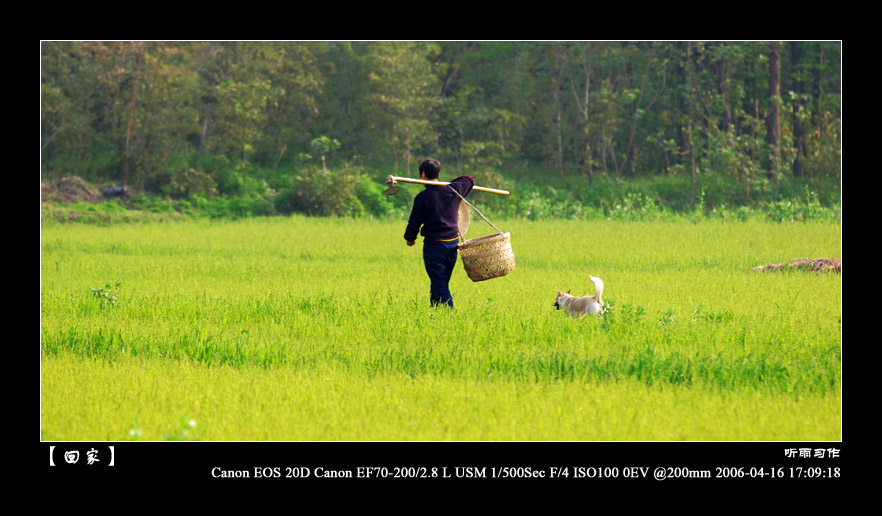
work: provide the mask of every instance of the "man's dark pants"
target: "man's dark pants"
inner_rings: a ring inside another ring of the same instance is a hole
[[[449,288],[449,283],[457,258],[457,250],[458,240],[448,241],[433,241],[425,240],[423,248],[423,254],[425,267],[431,281],[431,305],[445,304],[452,308],[453,304],[452,298]]]

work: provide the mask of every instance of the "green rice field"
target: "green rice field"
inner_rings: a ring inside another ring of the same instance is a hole
[[[799,271],[755,273],[749,267],[799,258],[842,257],[840,223],[569,221],[493,221],[511,233],[517,267],[509,276],[473,283],[458,262],[451,285],[456,311],[429,308],[429,283],[422,264],[421,245],[405,246],[403,221],[294,216],[226,221],[195,220],[100,226],[45,222],[41,228],[41,436],[42,440],[371,441],[817,441],[842,439],[842,276]],[[601,318],[572,319],[553,307],[556,289],[593,295],[589,274],[603,278],[609,312]],[[493,233],[485,223],[474,219],[467,238]]]

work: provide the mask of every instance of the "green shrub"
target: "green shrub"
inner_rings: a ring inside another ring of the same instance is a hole
[[[387,217],[395,213],[395,206],[392,201],[392,197],[384,194],[385,188],[385,184],[381,183],[364,176],[359,176],[356,185],[356,196],[368,214],[378,217]]]
[[[314,168],[309,168],[294,176],[290,187],[284,189],[275,197],[274,204],[276,211],[283,214],[300,213],[312,216],[357,216],[365,214],[365,209],[356,193],[358,181],[357,174],[353,174],[345,168],[338,170],[330,170]]]

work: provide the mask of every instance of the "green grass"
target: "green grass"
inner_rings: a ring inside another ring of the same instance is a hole
[[[493,221],[511,234],[518,267],[510,276],[473,284],[458,264],[451,286],[457,311],[428,310],[428,288],[419,247],[405,247],[402,222],[297,217],[228,222],[194,221],[104,226],[45,223],[41,239],[41,428],[47,440],[207,439],[216,440],[833,440],[841,439],[841,276],[798,272],[763,274],[748,271],[751,266],[796,258],[841,256],[841,227],[833,223],[540,221]],[[602,319],[572,320],[552,307],[556,287],[582,296],[593,292],[588,273],[603,278],[612,311]],[[111,304],[91,290],[110,284],[116,300]],[[474,221],[468,237],[491,233],[485,224]]]
[[[841,417],[839,407],[826,396],[810,395],[794,398],[768,395],[746,387],[723,390],[662,384],[651,386],[637,380],[573,382],[525,382],[500,379],[471,380],[445,375],[372,374],[333,367],[303,369],[209,366],[191,361],[129,360],[110,363],[77,358],[43,360],[43,389],[54,394],[44,397],[44,419],[51,419],[43,439],[136,440],[403,440],[668,440],[798,440],[839,439],[836,427],[820,432]],[[57,395],[64,403],[50,403]]]

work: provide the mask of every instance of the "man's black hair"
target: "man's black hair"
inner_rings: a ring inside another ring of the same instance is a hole
[[[419,171],[425,175],[429,179],[437,179],[440,174],[441,165],[439,161],[435,159],[426,159],[419,167]]]

